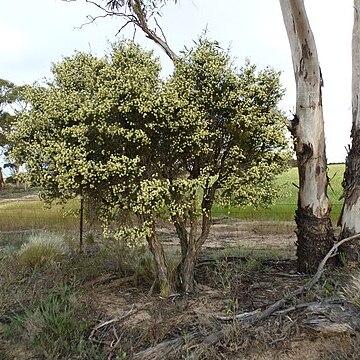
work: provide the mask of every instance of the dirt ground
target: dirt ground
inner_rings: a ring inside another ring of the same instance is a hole
[[[307,277],[297,273],[294,260],[266,260],[258,267],[246,269],[246,259],[228,259],[227,270],[220,275],[216,270],[216,265],[199,262],[196,275],[198,286],[197,293],[187,297],[176,294],[167,299],[154,295],[149,296],[145,290],[126,286],[119,278],[101,284],[102,278],[94,287],[90,297],[89,305],[102,315],[97,329],[93,334],[96,339],[109,345],[109,355],[117,339],[121,338],[124,354],[139,354],[132,357],[124,357],[138,359],[192,359],[188,355],[199,347],[203,347],[202,359],[244,359],[248,360],[273,359],[350,359],[343,347],[350,350],[355,333],[346,327],[338,329],[313,327],[311,322],[320,315],[316,311],[300,305],[310,303],[320,303],[324,295],[320,289],[314,294],[293,300],[293,304],[287,304],[286,308],[299,304],[299,308],[292,311],[276,314],[259,323],[251,325],[236,322],[235,314],[254,311],[254,309],[264,309],[304,283]],[[162,354],[163,349],[156,350],[159,345],[178,338],[185,339],[182,348],[169,353]],[[204,346],[204,338],[220,330],[225,334],[221,340],[212,346]],[[149,348],[155,350],[151,356],[141,352]],[[342,357],[336,357],[339,351]]]
[[[235,320],[236,314],[262,310],[301,286],[308,280],[310,276],[297,273],[295,257],[295,236],[292,223],[246,222],[223,218],[215,220],[210,237],[197,264],[196,272],[197,292],[189,297],[176,294],[167,299],[148,293],[149,289],[127,286],[122,279],[104,280],[100,278],[94,287],[90,303],[102,315],[97,329],[93,334],[96,338],[109,344],[109,355],[113,345],[121,338],[124,354],[133,354],[128,359],[243,359],[247,360],[274,359],[284,360],[331,359],[360,359],[350,355],[357,351],[358,342],[356,333],[346,321],[346,314],[335,319],[328,315],[334,313],[334,306],[346,307],[339,298],[337,291],[344,278],[325,279],[309,294],[305,294],[288,302],[280,312],[258,323],[250,325]],[[172,228],[162,227],[159,232],[163,242],[170,248],[177,246]],[[206,345],[206,340],[219,330],[224,334],[221,340],[210,346]],[[326,310],[319,310],[317,306],[328,298],[332,299]],[[169,354],[160,346],[169,344],[175,348]],[[202,348],[199,358],[193,354]],[[177,342],[183,340],[182,346],[177,349]],[[214,256],[217,252],[222,255]]]

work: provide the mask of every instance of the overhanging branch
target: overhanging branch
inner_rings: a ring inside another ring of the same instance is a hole
[[[80,29],[84,26],[96,22],[99,18],[114,17],[119,17],[125,20],[125,24],[121,26],[116,35],[120,33],[127,25],[132,24],[142,30],[146,37],[153,41],[163,49],[170,59],[174,62],[178,57],[174,51],[170,47],[167,41],[163,30],[159,24],[156,17],[160,15],[160,10],[166,1],[152,1],[148,3],[143,0],[121,0],[123,1],[115,0],[107,0],[104,6],[100,4],[100,0],[97,1],[93,0],[85,0],[85,2],[90,4],[105,13],[104,14],[95,16],[88,15],[86,19],[90,20],[79,27]],[[149,28],[149,19],[153,18],[155,25],[155,29]],[[159,29],[161,35],[156,34],[156,29]],[[77,0],[61,0],[67,2],[72,2]]]

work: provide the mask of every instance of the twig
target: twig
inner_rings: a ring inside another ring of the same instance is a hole
[[[217,316],[216,318],[219,320],[224,321],[237,320],[241,321],[251,317],[257,314],[261,311],[260,309],[256,309],[256,310],[239,314],[226,316]]]
[[[138,312],[140,310],[138,309],[134,309],[134,306],[136,305],[133,304],[130,310],[124,315],[120,317],[116,317],[110,320],[104,322],[94,327],[89,336],[89,339],[91,339],[94,335],[96,331],[110,324],[123,320],[128,317]]]

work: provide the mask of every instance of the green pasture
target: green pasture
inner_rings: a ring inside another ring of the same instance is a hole
[[[20,201],[16,201],[0,202],[0,231],[13,231],[37,229],[44,229],[54,231],[77,231],[78,227],[78,217],[79,203],[76,199],[71,201],[65,206],[58,205],[46,209],[40,200],[32,200]],[[287,171],[278,177],[277,184],[280,190],[280,196],[273,205],[268,208],[238,207],[226,207],[218,205],[214,205],[213,214],[216,217],[232,217],[246,220],[269,221],[293,221],[297,202],[297,187],[298,181],[296,168],[292,168]],[[328,193],[332,203],[332,218],[336,222],[340,213],[341,207],[341,203],[340,198],[342,191],[341,183],[343,178],[344,164],[329,165],[329,171],[330,185]]]
[[[290,168],[289,170],[282,174],[277,179],[277,185],[280,192],[280,196],[273,205],[267,208],[239,207],[234,206],[230,207],[215,205],[213,209],[213,216],[229,216],[249,220],[283,221],[292,221],[294,218],[294,214],[297,206],[298,180],[298,175],[297,168]],[[332,218],[335,223],[337,221],[341,211],[341,204],[340,197],[342,193],[342,184],[344,169],[344,164],[334,164],[329,165],[328,174],[330,181],[330,185],[328,189],[328,194],[332,204]]]
[[[41,229],[59,231],[74,231],[78,229],[78,212],[79,202],[76,200],[69,201],[69,203],[64,206],[60,205],[56,205],[50,208],[44,206],[44,204],[39,200],[27,200],[23,201],[18,201],[0,202],[0,231],[13,231],[37,229]]]

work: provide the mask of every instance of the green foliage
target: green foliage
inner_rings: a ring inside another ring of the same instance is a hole
[[[283,94],[279,81],[279,74],[270,69],[257,72],[256,67],[248,63],[238,71],[232,66],[230,56],[219,48],[217,44],[201,38],[195,49],[185,52],[182,58],[177,61],[174,75],[165,85],[163,92],[165,104],[162,108],[170,108],[170,116],[164,126],[166,137],[161,143],[167,157],[164,163],[168,162],[169,172],[173,172],[174,165],[189,173],[188,179],[198,179],[204,191],[204,197],[209,196],[212,190],[222,189],[219,193],[221,201],[242,204],[260,204],[271,202],[274,193],[272,185],[274,176],[284,170],[284,162],[287,156],[286,150],[287,142],[284,136],[284,116],[275,108]]]
[[[21,89],[11,82],[0,78],[0,146],[6,155],[8,151],[11,146],[11,142],[9,139],[9,134],[13,131],[14,127],[15,118],[14,111],[11,112],[11,105],[16,102],[20,100],[19,91]]]
[[[31,104],[31,108],[19,115],[12,141],[17,144],[12,153],[14,159],[26,159],[28,181],[40,186],[42,199],[50,203],[56,200],[64,202],[79,195],[95,202],[107,236],[115,236],[133,246],[154,235],[157,218],[166,218],[182,229],[184,245],[196,232],[196,217],[202,216],[202,230],[196,248],[200,248],[207,236],[210,223],[211,211],[216,195],[223,203],[258,205],[271,202],[274,197],[273,179],[284,169],[288,156],[284,117],[276,107],[283,94],[278,73],[270,69],[259,71],[248,62],[242,69],[235,69],[228,54],[215,43],[201,38],[195,48],[185,52],[176,60],[174,74],[166,82],[160,79],[160,65],[153,55],[132,43],[121,43],[114,45],[108,57],[99,59],[89,54],[77,53],[52,67],[54,80],[44,86],[38,85],[26,88],[23,92],[24,99]],[[185,223],[189,218],[193,229],[186,233]]]
[[[100,349],[94,344],[87,340],[85,333],[89,326],[89,322],[81,317],[85,310],[82,303],[78,300],[79,294],[74,287],[66,284],[60,284],[30,308],[26,308],[23,312],[9,316],[7,324],[2,326],[2,331],[5,337],[12,341],[19,343],[19,338],[24,342],[27,349],[41,357],[47,359],[61,359],[76,356],[75,358],[88,358],[88,356],[93,356],[100,359]]]

